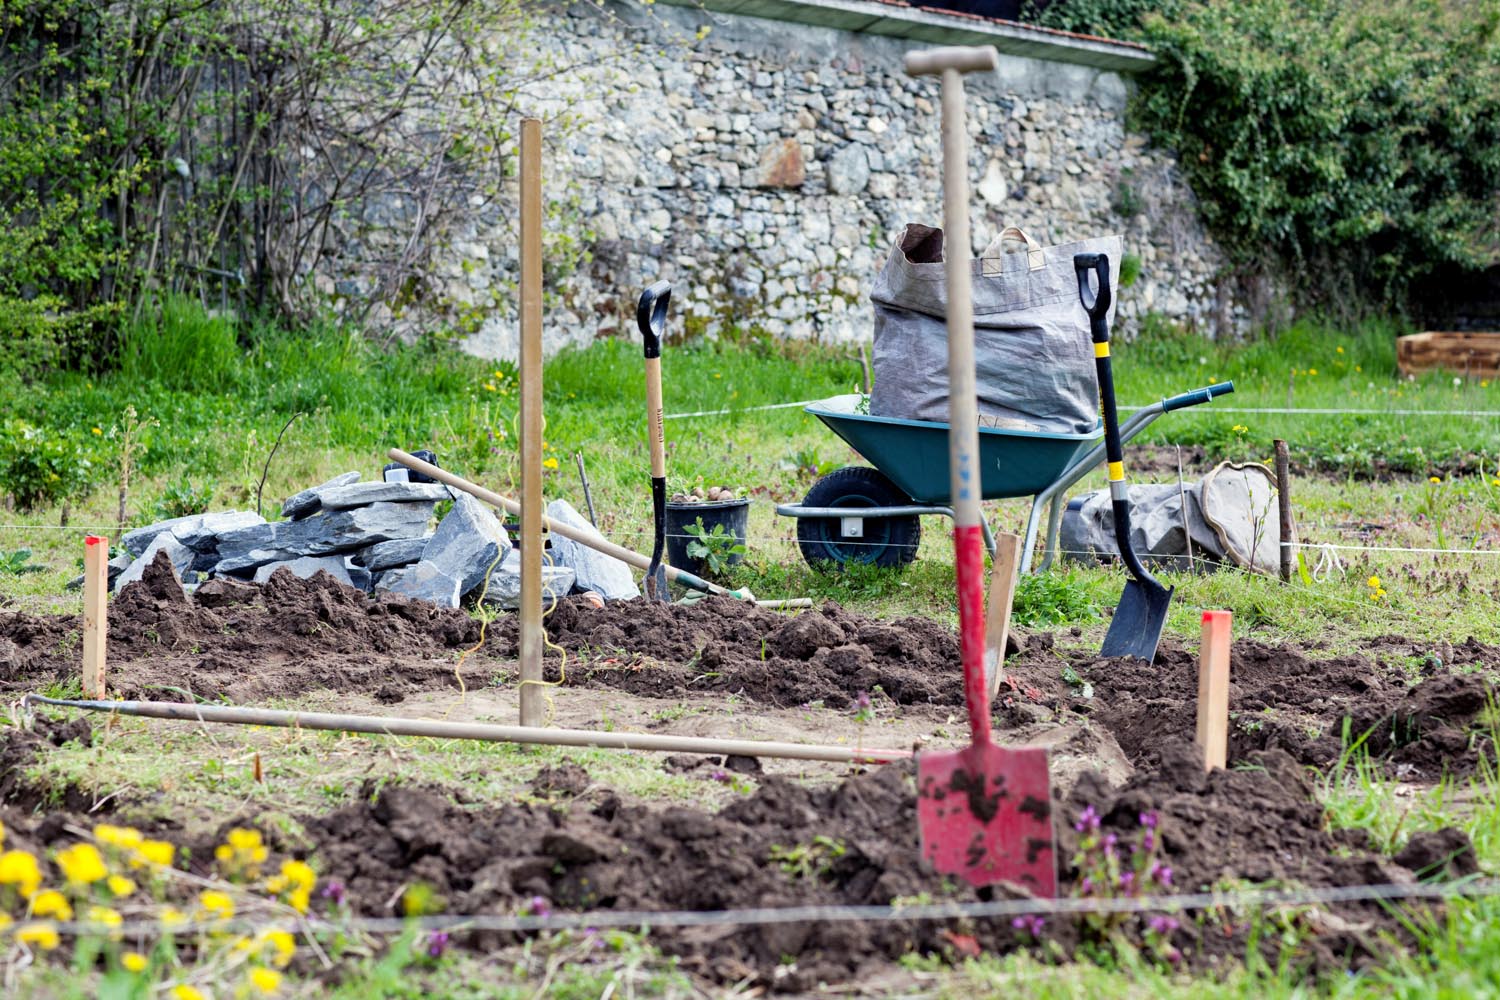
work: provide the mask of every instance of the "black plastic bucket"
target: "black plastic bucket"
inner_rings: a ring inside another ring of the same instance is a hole
[[[705,569],[701,561],[690,557],[687,552],[688,545],[697,539],[685,529],[696,526],[701,516],[705,532],[713,533],[715,525],[722,525],[726,535],[733,535],[738,546],[746,544],[749,508],[753,498],[746,497],[727,501],[713,501],[694,503],[667,503],[665,509],[666,562],[673,567],[701,576]],[[731,566],[742,561],[742,554],[733,554],[726,559]]]

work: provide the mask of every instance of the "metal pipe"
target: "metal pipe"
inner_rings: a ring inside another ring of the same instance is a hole
[[[127,716],[182,721],[262,726],[525,744],[749,756],[849,763],[882,764],[913,757],[910,750],[868,749],[763,741],[496,725],[399,718],[146,701],[66,700],[28,694],[23,699],[23,707],[40,704]]]

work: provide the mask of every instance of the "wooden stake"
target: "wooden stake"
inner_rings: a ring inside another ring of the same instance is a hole
[[[107,600],[108,565],[108,539],[101,536],[89,535],[85,537],[84,612],[82,687],[86,697],[103,700],[106,690]]]
[[[997,533],[986,619],[986,638],[985,667],[991,701],[995,698],[1004,677],[1004,660],[1016,584],[1020,536],[1012,533]]]
[[[1280,556],[1280,574],[1283,582],[1290,582],[1292,573],[1294,553],[1292,544],[1294,540],[1290,500],[1289,456],[1286,440],[1274,439],[1275,470],[1278,498]]]
[[[1202,619],[1202,642],[1200,653],[1196,735],[1195,744],[1203,752],[1206,771],[1225,767],[1227,761],[1228,715],[1232,614],[1228,611],[1204,611]]]
[[[542,550],[542,361],[541,357],[542,297],[542,208],[541,121],[528,117],[521,122],[520,191],[521,210],[520,281],[520,365],[521,389],[520,438],[521,479],[520,572],[521,577],[519,654],[521,682],[519,715],[521,726],[537,727],[543,718],[542,665],[543,642],[541,576]]]

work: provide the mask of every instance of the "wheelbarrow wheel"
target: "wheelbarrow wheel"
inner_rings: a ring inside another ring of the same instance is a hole
[[[913,516],[863,518],[858,535],[846,534],[844,518],[802,518],[798,520],[798,544],[805,559],[814,569],[831,562],[840,566],[850,563],[871,564],[882,567],[900,567],[914,561],[920,540],[921,530],[919,517]],[[804,498],[804,505],[810,507],[848,507],[853,518],[861,508],[910,505],[913,501],[883,474],[873,468],[849,466],[834,471],[818,480]]]

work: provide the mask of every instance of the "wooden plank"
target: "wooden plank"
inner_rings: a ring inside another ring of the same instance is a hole
[[[1019,535],[1011,533],[998,533],[995,537],[996,545],[989,591],[986,624],[986,636],[985,667],[991,700],[993,701],[1004,678],[1004,659],[1013,605],[1021,540]]]
[[[85,539],[84,581],[83,585],[84,603],[82,686],[85,696],[94,699],[105,699],[106,684],[108,538],[89,534]]]
[[[542,262],[542,203],[541,120],[528,117],[521,122],[520,198],[521,202],[520,281],[520,365],[521,389],[520,438],[521,487],[520,518],[520,573],[521,577],[519,655],[520,676],[519,715],[521,726],[538,727],[544,716],[542,651],[543,647],[541,574],[542,552]]]
[[[1500,332],[1452,332],[1428,331],[1398,338],[1397,345],[1398,370],[1404,375],[1413,375],[1436,369],[1448,370],[1471,377],[1488,378],[1500,374]]]
[[[1202,642],[1200,653],[1196,735],[1195,744],[1203,754],[1206,771],[1225,767],[1227,762],[1228,710],[1232,616],[1230,611],[1204,611],[1202,619]]]

